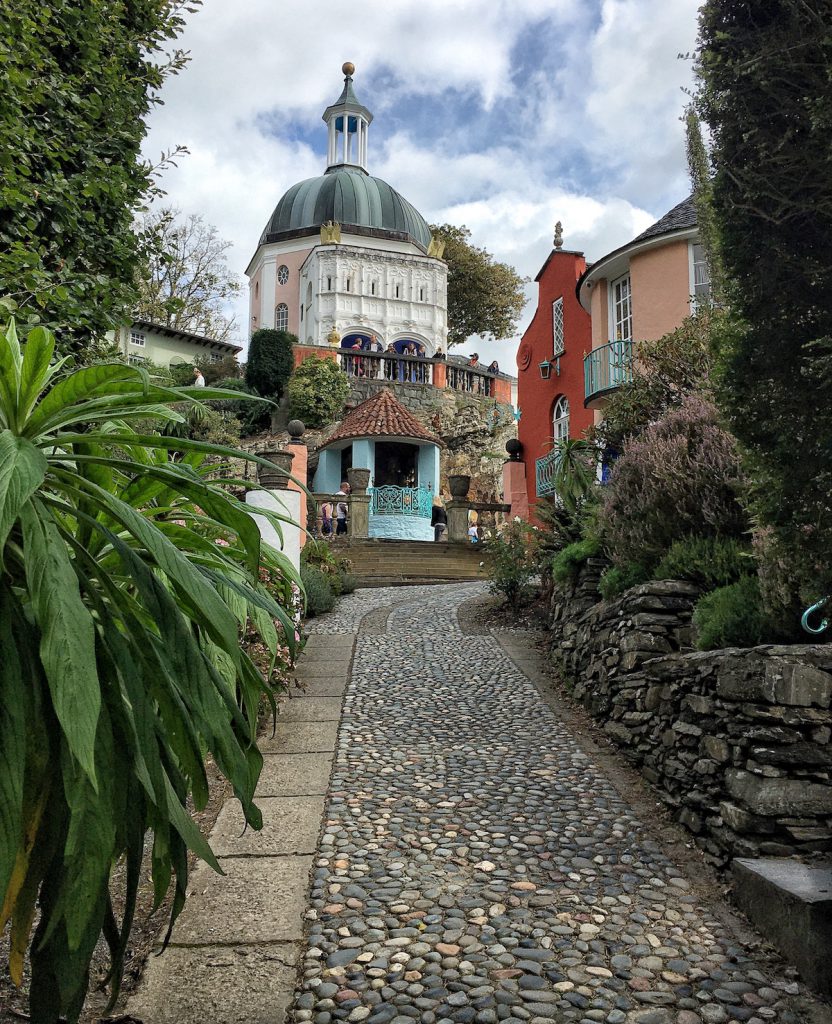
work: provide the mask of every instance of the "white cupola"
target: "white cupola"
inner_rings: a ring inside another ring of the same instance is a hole
[[[371,112],[358,101],[352,87],[352,78],[355,68],[351,62],[345,62],[341,68],[345,76],[343,91],[337,101],[325,110],[323,118],[328,127],[328,147],[327,170],[345,167],[356,168],[368,173],[367,162],[368,128],[373,119]]]

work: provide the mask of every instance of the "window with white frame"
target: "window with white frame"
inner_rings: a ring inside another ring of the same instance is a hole
[[[611,283],[611,301],[612,341],[632,341],[632,304],[630,275],[627,275]]]
[[[146,343],[146,335],[142,332],[131,330],[130,337],[130,343],[135,346],[144,347]]]
[[[288,331],[288,305],[285,303],[281,303],[277,305],[275,312],[275,329],[279,331]]]
[[[563,354],[565,350],[564,323],[563,300],[563,296],[554,301],[552,305],[553,315],[553,352],[554,356],[559,356]]]
[[[285,265],[281,265],[278,269],[277,274],[277,278],[280,285],[284,285],[288,283],[289,277],[289,268]]]
[[[691,279],[691,305],[693,312],[699,307],[707,305],[710,300],[710,283],[708,266],[704,246],[700,243],[692,243],[690,247]]]
[[[144,365],[147,361],[145,356],[134,354],[130,354],[128,357],[128,362],[130,365],[139,366]]]
[[[569,439],[569,403],[566,396],[561,396],[556,400],[553,410],[553,439],[555,444]]]

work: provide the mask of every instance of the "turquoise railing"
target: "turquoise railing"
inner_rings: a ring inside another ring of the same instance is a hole
[[[370,514],[379,515],[405,515],[431,518],[433,494],[425,488],[396,487],[390,484],[370,489],[371,499]]]
[[[558,449],[554,449],[546,455],[536,460],[535,466],[536,488],[536,495],[541,496],[551,495],[555,493],[554,481],[559,454]]]
[[[585,391],[585,405],[597,397],[618,387],[622,384],[632,379],[634,346],[632,341],[615,341],[594,349],[584,357]]]

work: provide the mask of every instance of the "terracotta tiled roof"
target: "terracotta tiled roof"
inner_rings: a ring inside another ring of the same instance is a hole
[[[333,435],[328,438],[324,447],[341,440],[364,437],[405,437],[440,444],[440,439],[428,430],[386,388],[381,390],[349,412]]]

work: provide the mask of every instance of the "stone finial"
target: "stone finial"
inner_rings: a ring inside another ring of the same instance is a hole
[[[557,221],[555,226],[553,242],[555,250],[561,250],[563,245],[562,228],[562,221]]]

